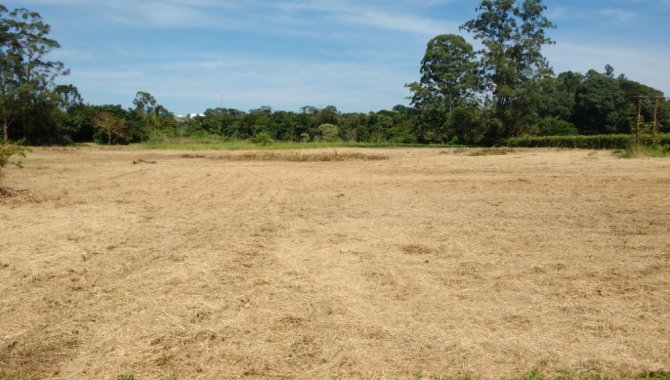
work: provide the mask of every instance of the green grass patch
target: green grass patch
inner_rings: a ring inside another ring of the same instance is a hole
[[[626,149],[634,144],[635,139],[632,135],[626,134],[613,134],[609,135],[596,135],[586,136],[582,135],[562,136],[527,136],[512,138],[507,141],[507,146],[515,148],[516,147],[535,148],[539,147],[560,148],[597,149]],[[644,135],[640,136],[640,143],[643,145],[670,145],[670,134],[658,135],[655,143],[651,135]]]
[[[670,157],[670,147],[667,145],[663,146],[641,145],[637,145],[633,144],[625,149],[614,150],[614,154],[621,158],[659,158]]]
[[[268,145],[258,144],[244,140],[211,142],[213,141],[194,141],[188,140],[163,142],[148,142],[137,144],[140,148],[156,150],[186,150],[190,151],[209,150],[298,150],[314,149],[335,148],[452,148],[454,146],[430,144],[432,145],[412,144],[380,143],[340,142],[275,142]]]
[[[479,149],[472,152],[467,155],[472,156],[481,156],[502,155],[506,155],[509,153],[513,153],[514,151],[513,149],[507,148],[485,148],[483,149]]]
[[[171,136],[160,133],[154,133],[148,141],[134,145],[144,149],[169,150],[187,150],[191,151],[208,150],[296,150],[333,148],[401,148],[405,147],[412,148],[418,147],[425,148],[453,148],[459,146],[439,144],[421,144],[381,143],[347,142],[342,141],[338,142],[309,142],[275,141],[271,139],[230,140],[218,135]]]

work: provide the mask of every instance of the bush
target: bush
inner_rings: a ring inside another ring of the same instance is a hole
[[[562,120],[550,117],[541,120],[538,124],[539,134],[543,136],[559,136],[578,135],[579,132],[575,125],[569,122]]]
[[[2,144],[0,147],[0,169],[1,169],[8,165],[14,165],[21,168],[21,160],[17,159],[12,161],[12,157],[16,156],[20,158],[25,157],[25,149],[23,146],[11,144]]]
[[[666,145],[658,146],[660,145],[643,145],[633,144],[624,150],[618,150],[614,152],[621,158],[645,158],[643,157],[657,158],[670,157],[670,146]]]
[[[262,145],[264,146],[271,145],[274,141],[272,137],[268,132],[264,131],[260,131],[254,136],[253,141],[256,144]]]
[[[304,132],[300,134],[300,142],[305,143],[309,142],[310,140],[310,135],[308,133]]]
[[[332,124],[321,124],[318,128],[321,133],[320,140],[324,142],[328,142],[330,143],[335,142],[339,142],[340,140],[339,134],[339,130],[337,126]]]
[[[23,146],[11,144],[0,144],[0,181],[4,174],[2,170],[8,165],[13,165],[17,167],[22,167],[22,163],[21,158],[25,157],[25,149]]]
[[[479,109],[472,107],[459,107],[454,110],[450,123],[453,134],[453,137],[447,142],[452,145],[477,145],[481,144],[485,137],[486,132],[489,128],[487,116],[482,113]]]

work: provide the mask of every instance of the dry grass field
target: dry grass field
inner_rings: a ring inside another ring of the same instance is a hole
[[[605,151],[517,150],[504,155],[471,156],[471,151],[428,149],[347,149],[277,153],[145,151],[133,148],[107,149],[92,148],[34,149],[27,157],[24,169],[8,169],[4,183],[15,195],[0,200],[0,379],[232,379],[243,378],[302,379],[435,379],[464,373],[485,378],[510,378],[538,368],[548,376],[566,371],[579,376],[592,372],[622,376],[670,369],[670,159],[620,159]]]

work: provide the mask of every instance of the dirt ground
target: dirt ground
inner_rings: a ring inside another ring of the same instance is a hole
[[[537,367],[548,373],[593,371],[636,374],[646,370],[670,370],[670,159],[618,159],[610,153],[573,150],[518,150],[503,156],[469,156],[469,152],[434,149],[338,150],[339,154],[352,153],[351,160],[302,162],[280,160],[230,159],[231,152],[181,152],[91,148],[39,149],[29,152],[24,169],[9,169],[4,182],[16,195],[0,200],[0,379],[115,379],[124,374],[140,379],[326,378],[407,379],[468,373],[490,379],[518,375]],[[367,155],[387,155],[387,160],[360,160]]]

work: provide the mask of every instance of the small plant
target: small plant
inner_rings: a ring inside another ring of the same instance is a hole
[[[117,380],[135,380],[135,378],[134,374],[130,373],[125,373],[127,374],[121,374],[117,376]]]
[[[515,151],[513,149],[505,148],[486,148],[488,149],[483,149],[477,150],[469,154],[471,156],[479,156],[500,155],[506,155],[509,153],[511,153]]]
[[[22,160],[25,156],[26,149],[22,146],[13,144],[2,144],[0,147],[0,182],[4,176],[3,168],[9,165],[13,165],[20,168],[22,167]],[[6,192],[2,188],[0,183],[0,195]]]
[[[257,144],[265,146],[273,144],[274,141],[272,137],[268,132],[264,131],[260,131],[254,136],[253,141],[256,145]]]
[[[320,136],[321,141],[326,142],[337,142],[341,141],[339,134],[339,130],[337,126],[332,124],[321,124],[318,128],[321,133],[321,138]]]
[[[657,145],[651,145],[633,144],[624,150],[618,150],[613,153],[621,158],[657,158],[670,157],[670,146],[666,145],[661,146]]]
[[[304,132],[300,134],[300,142],[305,143],[309,142],[310,140],[310,135],[308,133]]]

